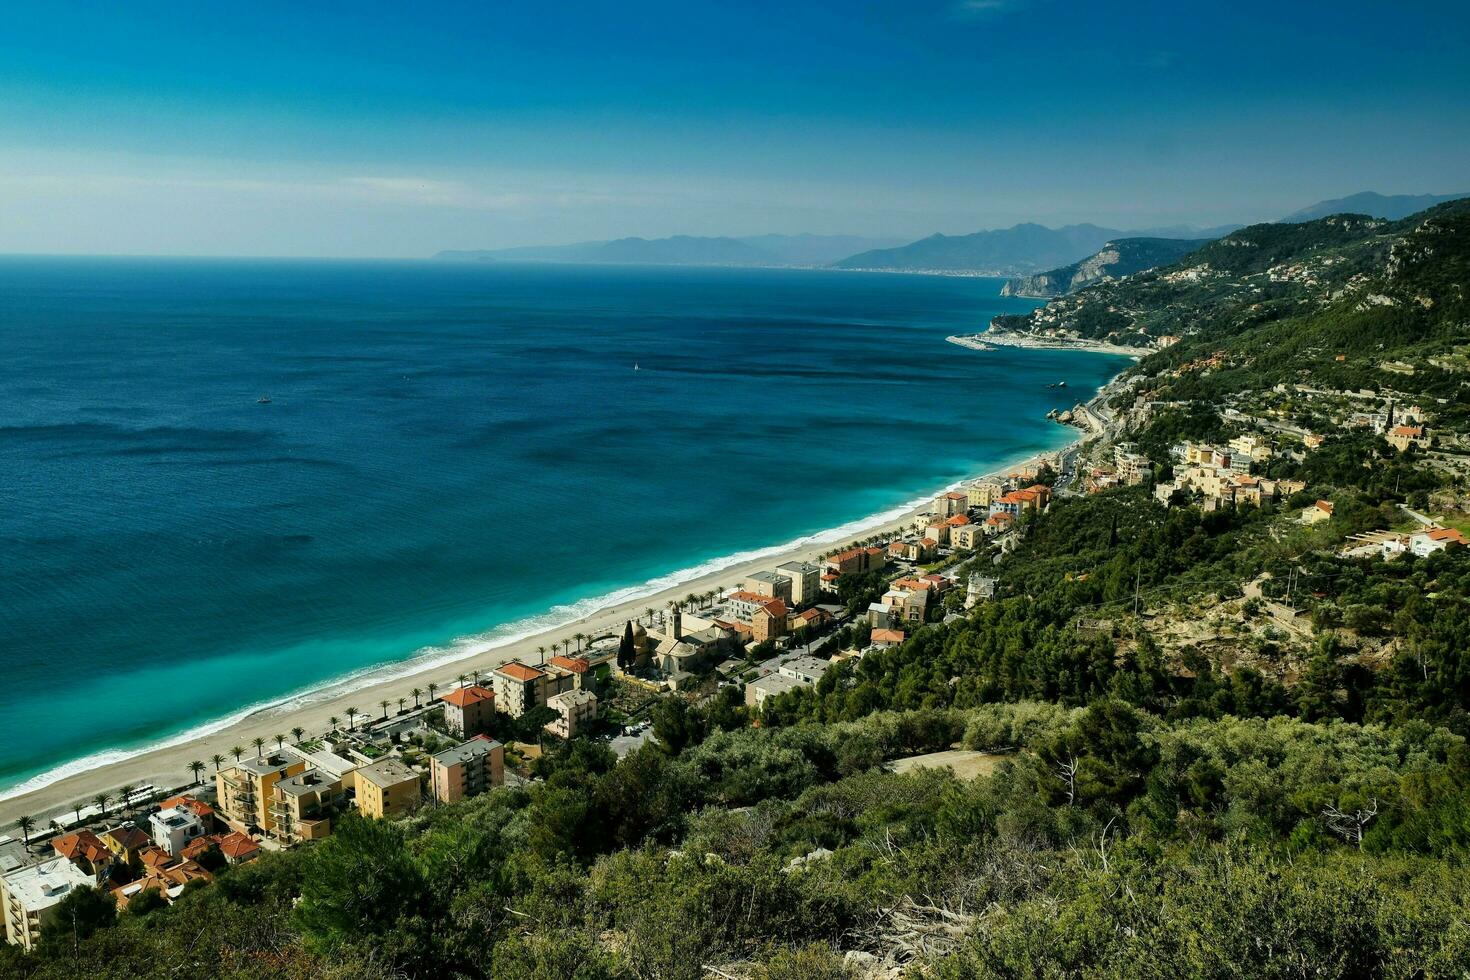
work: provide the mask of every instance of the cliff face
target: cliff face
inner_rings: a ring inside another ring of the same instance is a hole
[[[1050,298],[1062,295],[1107,278],[1119,278],[1172,262],[1208,243],[1207,239],[1128,238],[1108,242],[1096,253],[1076,263],[1036,275],[1011,279],[1002,288],[1001,295],[1037,298]]]

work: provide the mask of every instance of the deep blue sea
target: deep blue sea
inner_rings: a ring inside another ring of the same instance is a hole
[[[1070,434],[1043,416],[1086,395],[1123,366],[1117,358],[1073,352],[971,351],[944,342],[946,334],[982,330],[991,315],[1034,305],[997,296],[998,280],[810,271],[471,265],[385,262],[0,258],[0,741],[0,788],[105,750],[136,748],[325,681],[486,635],[526,629],[528,620],[723,557],[774,545],[892,508],[962,478],[1068,441]]]

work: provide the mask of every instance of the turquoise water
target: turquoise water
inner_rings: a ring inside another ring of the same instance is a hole
[[[0,616],[0,787],[108,750],[137,748],[329,680],[565,617],[614,591],[885,511],[968,475],[1068,441],[1069,433],[1043,416],[1084,396],[1122,367],[1119,359],[1075,352],[969,351],[944,342],[945,335],[981,329],[995,312],[1030,309],[1030,301],[997,298],[997,280],[799,271],[311,262],[0,259]]]

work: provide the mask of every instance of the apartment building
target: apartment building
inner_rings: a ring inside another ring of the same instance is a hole
[[[433,798],[442,803],[452,803],[481,793],[495,786],[502,785],[504,780],[504,745],[486,736],[481,735],[430,757],[430,788]]]

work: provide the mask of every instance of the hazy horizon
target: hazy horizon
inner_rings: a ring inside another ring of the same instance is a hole
[[[0,72],[0,252],[33,254],[423,258],[441,250],[541,246],[632,237],[834,234],[911,239],[1037,222],[1051,227],[1086,222],[1117,229],[1270,221],[1317,201],[1369,190],[1391,195],[1470,191],[1470,70],[1461,57],[1470,29],[1449,3],[1388,10],[1377,4],[1237,5],[1228,10],[1182,10],[1160,2],[1115,9],[1041,0],[884,0],[867,3],[577,5],[533,11],[454,3],[420,11],[366,3],[347,19],[322,10],[258,4],[243,18],[226,6],[167,4],[148,15],[95,3],[24,3],[9,14],[10,50]]]

